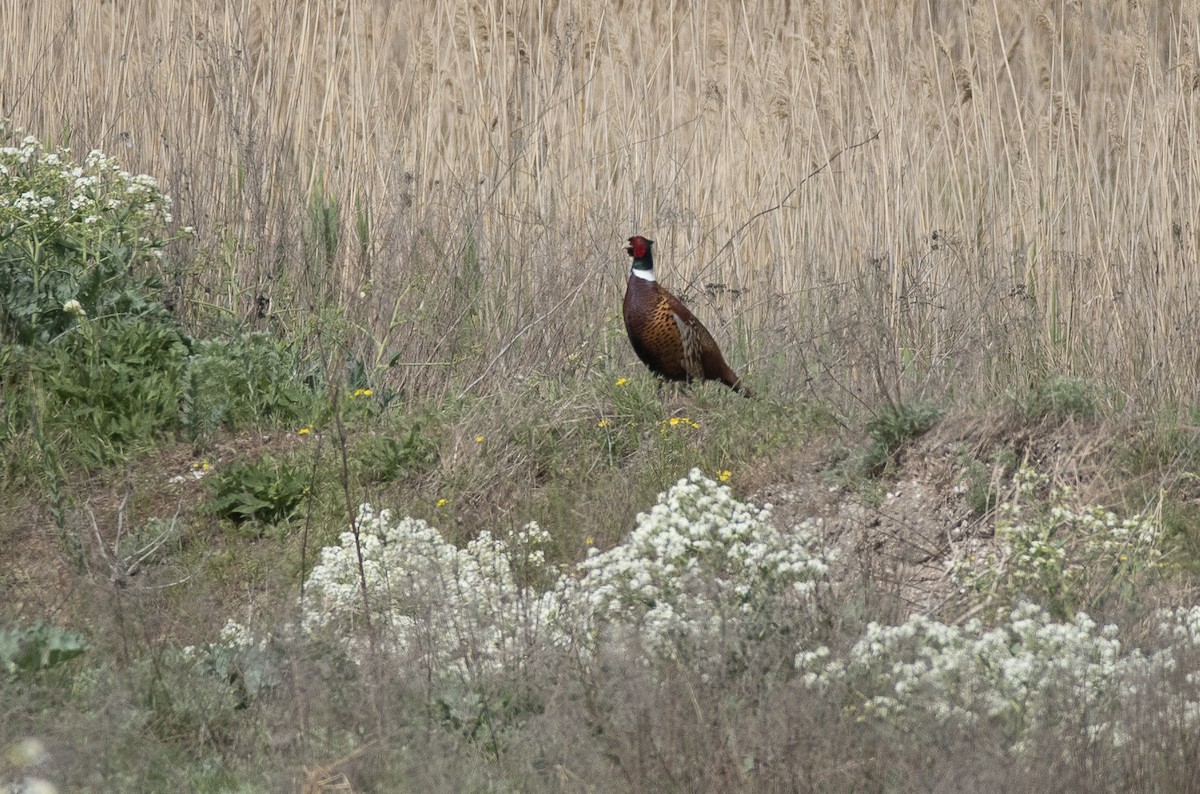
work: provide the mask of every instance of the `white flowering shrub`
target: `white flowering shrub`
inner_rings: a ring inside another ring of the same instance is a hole
[[[1150,650],[1126,646],[1116,625],[1099,626],[1083,612],[1068,621],[1058,621],[1036,604],[1017,604],[1004,621],[989,629],[975,618],[962,625],[951,625],[917,615],[898,625],[870,624],[844,660],[833,660],[827,648],[797,654],[795,664],[808,687],[819,692],[838,684],[848,691],[847,708],[861,721],[878,721],[909,731],[936,724],[951,731],[970,731],[987,724],[1006,738],[1012,751],[1022,752],[1030,735],[1058,735],[1066,747],[1078,743],[1098,751],[1121,749],[1149,724],[1194,729],[1200,725],[1200,674],[1193,672],[1200,657],[1200,606],[1159,611],[1158,636]]]
[[[650,513],[640,514],[627,542],[589,557],[579,567],[578,585],[573,589],[579,621],[575,628],[595,639],[605,634],[634,632],[641,646],[664,657],[692,656],[695,664],[702,663],[702,648],[715,644],[752,642],[800,630],[810,625],[826,581],[831,552],[822,548],[812,523],[782,534],[769,523],[769,505],[760,511],[733,498],[731,491],[695,470],[660,497]]]
[[[189,340],[157,297],[154,270],[142,266],[161,256],[171,218],[170,201],[150,176],[129,174],[98,150],[78,161],[68,148],[48,148],[32,137],[21,137],[0,123],[0,389],[22,397],[3,406],[7,415],[0,424],[0,448],[22,435],[59,439],[66,459],[88,466],[101,466],[148,446],[154,437],[179,425],[179,394]]]
[[[1103,737],[1119,745],[1124,734],[1115,722],[1146,677],[1161,669],[1164,656],[1123,649],[1115,625],[1099,627],[1083,612],[1068,622],[1055,621],[1045,609],[1026,603],[1013,608],[1008,620],[991,629],[972,619],[963,625],[949,625],[918,615],[897,626],[869,625],[838,675],[844,675],[855,689],[862,714],[883,718],[901,726],[936,723],[967,728],[984,719],[1019,743],[1027,733],[1067,722],[1073,726],[1088,725],[1092,741]]]
[[[305,587],[304,628],[308,633],[327,636],[346,644],[356,656],[368,648],[367,611],[381,651],[419,657],[430,669],[470,676],[520,664],[541,638],[557,602],[553,590],[541,594],[521,585],[514,572],[541,577],[546,572],[542,547],[550,537],[533,522],[506,539],[485,532],[461,549],[449,542],[425,522],[408,517],[396,523],[387,510],[376,511],[369,505],[362,505],[357,518],[358,540],[351,531],[342,533],[338,546],[325,547]]]
[[[171,219],[171,201],[149,175],[131,175],[99,151],[92,151],[79,163],[67,148],[48,150],[33,136],[20,139],[0,121],[0,154],[0,339],[25,344],[49,341],[85,314],[94,317],[113,312],[137,313],[146,308],[139,284],[130,278],[130,267],[160,255]]]
[[[1074,496],[1069,488],[1052,489],[1048,500],[1038,499],[1039,490],[1046,485],[1046,477],[1025,466],[1014,473],[1015,498],[998,506],[995,532],[996,548],[981,556],[960,558],[951,562],[950,574],[963,591],[983,600],[990,614],[1002,614],[1024,599],[1041,605],[1062,619],[1080,610],[1096,609],[1108,595],[1124,594],[1163,565],[1161,523],[1152,515],[1140,514],[1124,519],[1101,507],[1072,505]]]
[[[784,535],[767,523],[768,514],[736,501],[728,489],[694,470],[661,497],[650,513],[641,515],[627,543],[591,556],[575,569],[560,573],[547,568],[542,550],[549,534],[533,523],[505,540],[485,532],[461,549],[450,543],[425,522],[409,518],[395,522],[388,513],[363,505],[358,518],[359,538],[345,531],[338,545],[325,548],[307,583],[304,622],[309,633],[331,633],[363,650],[367,609],[389,652],[422,654],[434,667],[474,673],[516,664],[539,647],[566,647],[586,654],[601,640],[634,637],[654,653],[674,658],[717,642],[751,642],[785,633],[810,622],[825,581],[829,555],[821,551],[810,526]],[[520,580],[550,582],[541,592],[521,585],[513,570],[521,570]],[[698,666],[704,660],[698,653],[692,659]]]
[[[1161,609],[1158,613],[1158,632],[1172,649],[1172,653],[1164,667],[1164,672],[1175,672],[1175,684],[1179,689],[1171,694],[1171,698],[1177,705],[1182,718],[1182,724],[1193,731],[1200,729],[1200,606]]]
[[[1115,625],[1100,626],[1079,609],[1064,621],[1049,607],[1024,600],[988,619],[974,618],[956,626],[920,614],[894,626],[871,622],[856,641],[831,650],[823,608],[831,552],[821,546],[812,523],[784,534],[766,522],[770,514],[735,500],[729,490],[694,470],[641,515],[626,542],[562,571],[547,565],[542,550],[550,536],[533,523],[503,539],[486,533],[459,549],[426,523],[362,506],[355,533],[344,532],[338,545],[325,548],[306,585],[302,625],[309,637],[325,637],[360,659],[370,648],[417,662],[429,673],[446,723],[470,737],[483,725],[516,726],[512,703],[535,713],[543,682],[530,675],[519,691],[499,673],[547,671],[560,683],[566,653],[582,687],[604,687],[601,661],[628,660],[665,685],[667,676],[688,675],[742,692],[752,691],[778,668],[772,661],[786,651],[788,674],[771,680],[781,686],[798,686],[853,720],[918,736],[933,726],[967,735],[977,730],[1003,741],[1004,753],[1021,754],[1048,737],[1052,753],[1117,751],[1146,741],[1148,724],[1200,729],[1200,606],[1159,612],[1158,633],[1136,648]],[[1078,547],[1106,553],[1124,532],[1132,543],[1155,544],[1157,535],[1144,521],[1122,522],[1099,513],[1072,511],[1108,528]],[[243,651],[252,646],[244,632],[227,628],[228,643]],[[1060,506],[1031,511],[1065,525],[1068,513]],[[1035,498],[1026,480],[1025,502]]]

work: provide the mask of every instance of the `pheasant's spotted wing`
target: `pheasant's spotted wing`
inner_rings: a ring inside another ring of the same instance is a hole
[[[703,360],[704,344],[703,338],[708,335],[701,324],[692,316],[685,318],[678,312],[673,312],[673,317],[680,336],[682,347],[682,365],[689,378],[701,380],[704,376]]]

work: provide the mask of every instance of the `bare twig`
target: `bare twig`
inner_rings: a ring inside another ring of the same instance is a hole
[[[864,140],[843,147],[835,152],[827,161],[808,174],[775,205],[754,213],[731,234],[729,239],[716,253],[709,262],[705,269],[732,245],[737,237],[758,218],[782,208],[788,199],[798,191],[807,182],[827,169],[844,153],[862,147],[875,140],[879,137],[881,131],[877,130]]]
[[[128,538],[127,504],[132,492],[131,488],[118,505],[116,518],[117,528],[111,547],[103,540],[94,511],[88,508],[87,512],[97,546],[97,552],[108,567],[110,579],[114,582],[122,581],[136,575],[144,563],[161,549],[170,540],[177,535],[179,517],[182,510],[182,500],[178,505],[173,517],[156,536],[128,554],[122,553],[121,546],[123,536]]]

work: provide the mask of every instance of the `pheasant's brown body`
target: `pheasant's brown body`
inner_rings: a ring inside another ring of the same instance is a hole
[[[628,336],[637,355],[653,372],[668,380],[689,381],[696,379],[718,380],[746,396],[750,394],[724,360],[717,344],[707,329],[678,299],[653,279],[652,241],[642,237],[632,237],[627,251],[634,260],[623,303],[623,314]]]

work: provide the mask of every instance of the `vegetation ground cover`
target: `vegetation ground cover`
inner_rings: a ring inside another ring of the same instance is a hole
[[[1183,2],[1118,6],[875,2],[721,4],[420,2],[25,4],[0,0],[8,35],[0,62],[0,546],[0,788],[34,783],[79,791],[712,790],[1196,790],[1197,533],[1195,328],[1197,8]],[[631,233],[657,239],[662,278],[702,316],[758,397],[746,401],[717,386],[663,387],[636,363],[617,312]]]

